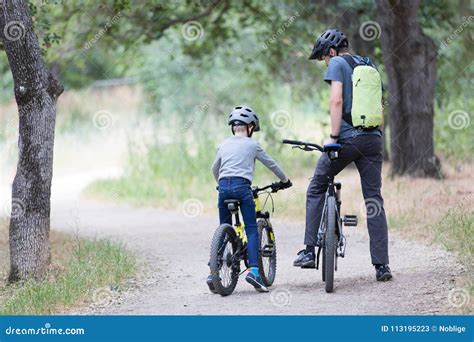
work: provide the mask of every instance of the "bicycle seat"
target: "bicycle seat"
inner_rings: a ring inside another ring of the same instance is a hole
[[[229,200],[224,200],[224,203],[227,204],[233,204],[240,205],[240,200],[234,199],[227,199]]]
[[[331,143],[333,144],[328,144],[324,145],[324,152],[337,151],[339,151],[341,148],[341,144],[335,143]]]
[[[240,201],[236,199],[227,199],[229,200],[224,200],[224,204],[226,204],[228,209],[232,212],[238,211],[239,205],[240,205]]]

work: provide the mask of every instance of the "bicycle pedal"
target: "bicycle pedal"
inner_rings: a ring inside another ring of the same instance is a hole
[[[344,216],[343,220],[344,226],[357,226],[358,222],[358,219],[356,215],[344,215]]]

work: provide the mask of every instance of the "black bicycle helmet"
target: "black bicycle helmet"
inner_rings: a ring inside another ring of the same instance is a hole
[[[256,114],[253,109],[245,105],[241,105],[234,108],[230,115],[229,114],[228,124],[234,126],[234,125],[243,124],[247,125],[254,124],[254,132],[259,131],[260,129],[259,120]]]
[[[348,40],[345,34],[337,29],[328,29],[321,34],[316,41],[311,54],[309,58],[311,60],[316,59],[320,59],[324,56],[329,54],[329,50],[331,47],[336,49],[336,51],[343,47],[348,47]]]

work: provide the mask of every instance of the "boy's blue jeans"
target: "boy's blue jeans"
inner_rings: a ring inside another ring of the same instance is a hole
[[[231,214],[223,200],[232,199],[237,199],[241,201],[240,208],[245,226],[245,230],[248,240],[248,251],[249,267],[258,267],[258,254],[259,250],[258,241],[258,231],[257,227],[255,205],[251,189],[251,182],[245,178],[237,177],[227,177],[219,180],[219,190],[218,203],[220,224],[232,224],[232,219]]]

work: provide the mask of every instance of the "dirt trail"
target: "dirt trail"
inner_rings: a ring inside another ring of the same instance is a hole
[[[76,313],[93,314],[207,314],[215,315],[250,314],[452,314],[457,312],[450,305],[449,292],[456,287],[456,279],[463,270],[451,254],[441,249],[399,239],[392,234],[390,244],[391,265],[394,275],[393,281],[385,283],[375,282],[373,268],[370,264],[368,235],[364,225],[346,228],[347,243],[346,258],[341,260],[335,279],[335,293],[325,294],[320,271],[299,269],[291,266],[296,253],[302,245],[303,225],[279,221],[277,216],[273,221],[276,231],[278,247],[278,265],[277,278],[269,294],[259,294],[241,278],[233,295],[226,297],[210,294],[205,282],[210,241],[217,222],[215,218],[202,215],[192,219],[180,213],[147,208],[135,208],[83,201],[69,195],[79,192],[62,188],[62,192],[70,194],[66,197],[58,196],[53,203],[52,227],[89,236],[106,236],[124,241],[146,266],[146,270],[136,289],[126,293],[115,303],[104,308],[84,309]],[[93,177],[75,176],[69,179],[88,180]],[[66,179],[56,181],[56,184],[72,184]]]

